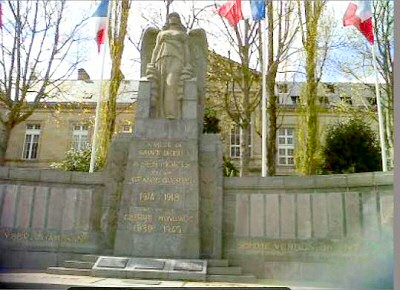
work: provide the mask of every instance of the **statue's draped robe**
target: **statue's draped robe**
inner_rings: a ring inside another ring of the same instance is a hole
[[[183,96],[183,83],[181,76],[183,70],[185,66],[185,59],[186,55],[185,48],[187,40],[186,34],[181,31],[171,30],[160,31],[157,37],[157,42],[161,45],[155,56],[154,66],[159,72],[159,98],[157,101],[157,116],[169,119],[176,119],[181,117],[181,99]]]

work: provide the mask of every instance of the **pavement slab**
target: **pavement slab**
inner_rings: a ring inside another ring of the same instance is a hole
[[[0,273],[0,289],[67,289],[71,287],[84,287],[121,288],[126,289],[130,288],[159,287],[171,287],[180,288],[184,287],[193,288],[225,288],[229,287],[236,288],[259,288],[263,287],[267,289],[272,289],[311,290],[354,290],[354,288],[338,287],[332,285],[312,282],[308,283],[304,282],[289,282],[269,280],[260,280],[256,283],[236,283],[214,282],[200,282],[178,281],[153,280],[135,279],[129,279],[107,278],[84,276],[62,275],[51,274],[39,272],[14,272],[6,273]],[[367,289],[370,290],[379,290],[377,289]]]

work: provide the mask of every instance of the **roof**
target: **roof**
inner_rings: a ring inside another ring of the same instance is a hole
[[[375,100],[375,84],[351,83],[324,83],[320,82],[318,86],[318,97],[324,97],[323,104],[332,104],[339,103],[344,100],[351,101],[351,104],[355,106],[364,106],[369,104]],[[280,104],[287,105],[295,105],[294,98],[299,97],[306,82],[277,82],[276,90],[276,94],[279,95],[280,100]]]
[[[100,80],[65,80],[57,86],[50,90],[49,97],[44,98],[43,102],[50,103],[96,103],[99,95],[100,95]],[[117,103],[132,103],[136,101],[138,94],[139,80],[123,80],[121,84],[117,98]],[[106,93],[106,90],[109,80],[103,80],[103,97]]]

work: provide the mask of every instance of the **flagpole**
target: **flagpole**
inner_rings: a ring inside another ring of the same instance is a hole
[[[103,97],[103,81],[106,51],[107,46],[108,42],[108,25],[110,9],[107,6],[107,19],[105,32],[105,42],[103,48],[103,55],[102,59],[101,72],[99,88],[99,95],[97,100],[95,117],[95,121],[92,140],[92,144],[91,157],[90,162],[89,173],[93,173],[94,171],[96,161],[97,153],[97,146],[99,126],[99,122],[101,106],[101,102]]]
[[[379,88],[378,77],[377,65],[375,51],[373,43],[371,46],[372,55],[373,59],[373,63],[375,75],[375,83],[376,97],[378,113],[379,132],[381,149],[382,164],[382,168],[383,172],[387,172],[387,164],[386,145],[384,133],[384,128],[382,111],[381,104],[380,92]]]
[[[104,69],[106,50],[106,42],[103,48],[103,56],[101,70],[101,75],[99,89],[99,96],[97,100],[96,108],[95,121],[93,134],[92,141],[92,147],[90,163],[89,173],[93,173],[96,161],[97,149],[97,145],[99,125],[99,119],[100,115],[101,103],[103,96],[103,79]]]
[[[267,117],[266,112],[267,108],[266,103],[266,86],[267,52],[267,47],[264,35],[267,25],[266,20],[266,16],[263,22],[262,20],[261,38],[262,44],[262,55],[263,53],[262,62],[262,177],[265,177],[267,174],[267,160],[266,156],[267,152],[267,140],[266,125]]]

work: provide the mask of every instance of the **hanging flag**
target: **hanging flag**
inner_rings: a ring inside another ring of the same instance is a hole
[[[265,0],[251,0],[247,1],[235,0],[230,0],[223,4],[217,9],[217,13],[223,17],[225,17],[231,26],[236,26],[240,20],[245,19],[251,19],[257,21],[265,18]]]
[[[105,41],[106,35],[106,31],[108,19],[108,12],[109,0],[101,0],[100,4],[95,12],[92,17],[96,17],[98,18],[97,22],[96,33],[96,40],[98,47],[98,52],[100,52],[101,46]]]
[[[351,1],[344,15],[343,20],[343,25],[348,26],[352,25],[356,27],[366,38],[371,45],[375,44],[374,43],[374,35],[372,21],[372,14],[371,3],[367,0],[362,1]]]
[[[0,29],[4,28],[3,27],[3,17],[2,19],[3,14],[3,10],[2,3],[4,1],[0,0]]]

